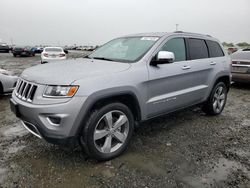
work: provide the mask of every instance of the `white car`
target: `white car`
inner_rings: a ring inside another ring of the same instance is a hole
[[[18,77],[16,76],[14,76],[13,72],[2,69],[0,69],[0,95],[3,95],[1,94],[12,92],[16,84]]]
[[[66,59],[66,55],[63,49],[64,48],[58,47],[45,47],[42,53],[41,54],[41,61],[42,65],[44,63],[55,61],[62,60]]]

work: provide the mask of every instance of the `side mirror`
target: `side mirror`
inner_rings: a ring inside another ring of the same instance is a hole
[[[165,51],[159,51],[157,55],[156,56],[155,60],[152,60],[152,65],[162,64],[173,63],[175,59],[175,56],[173,52]]]

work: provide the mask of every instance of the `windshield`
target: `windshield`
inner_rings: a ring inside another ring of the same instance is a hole
[[[62,49],[60,48],[45,48],[45,51],[48,52],[62,52]]]
[[[144,54],[148,51],[159,38],[157,37],[123,37],[125,38],[121,38],[115,39],[107,43],[88,56],[89,58],[106,60],[124,62],[133,62],[137,61],[142,58]]]

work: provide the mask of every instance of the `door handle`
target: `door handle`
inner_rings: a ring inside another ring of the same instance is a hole
[[[216,65],[216,62],[212,61],[211,63],[210,61],[210,65]]]
[[[184,70],[186,70],[191,68],[191,66],[188,66],[186,65],[181,68]]]

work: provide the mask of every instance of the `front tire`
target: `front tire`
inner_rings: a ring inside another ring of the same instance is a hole
[[[228,91],[226,86],[225,83],[221,82],[220,82],[216,84],[211,93],[207,101],[204,105],[202,109],[206,114],[211,115],[219,115],[223,110],[225,106],[227,98],[227,93]]]
[[[112,103],[99,108],[95,109],[91,114],[87,122],[84,126],[81,137],[80,142],[87,154],[91,157],[99,161],[109,160],[118,156],[123,153],[126,149],[128,145],[134,130],[134,118],[129,108],[125,105],[121,103]]]

